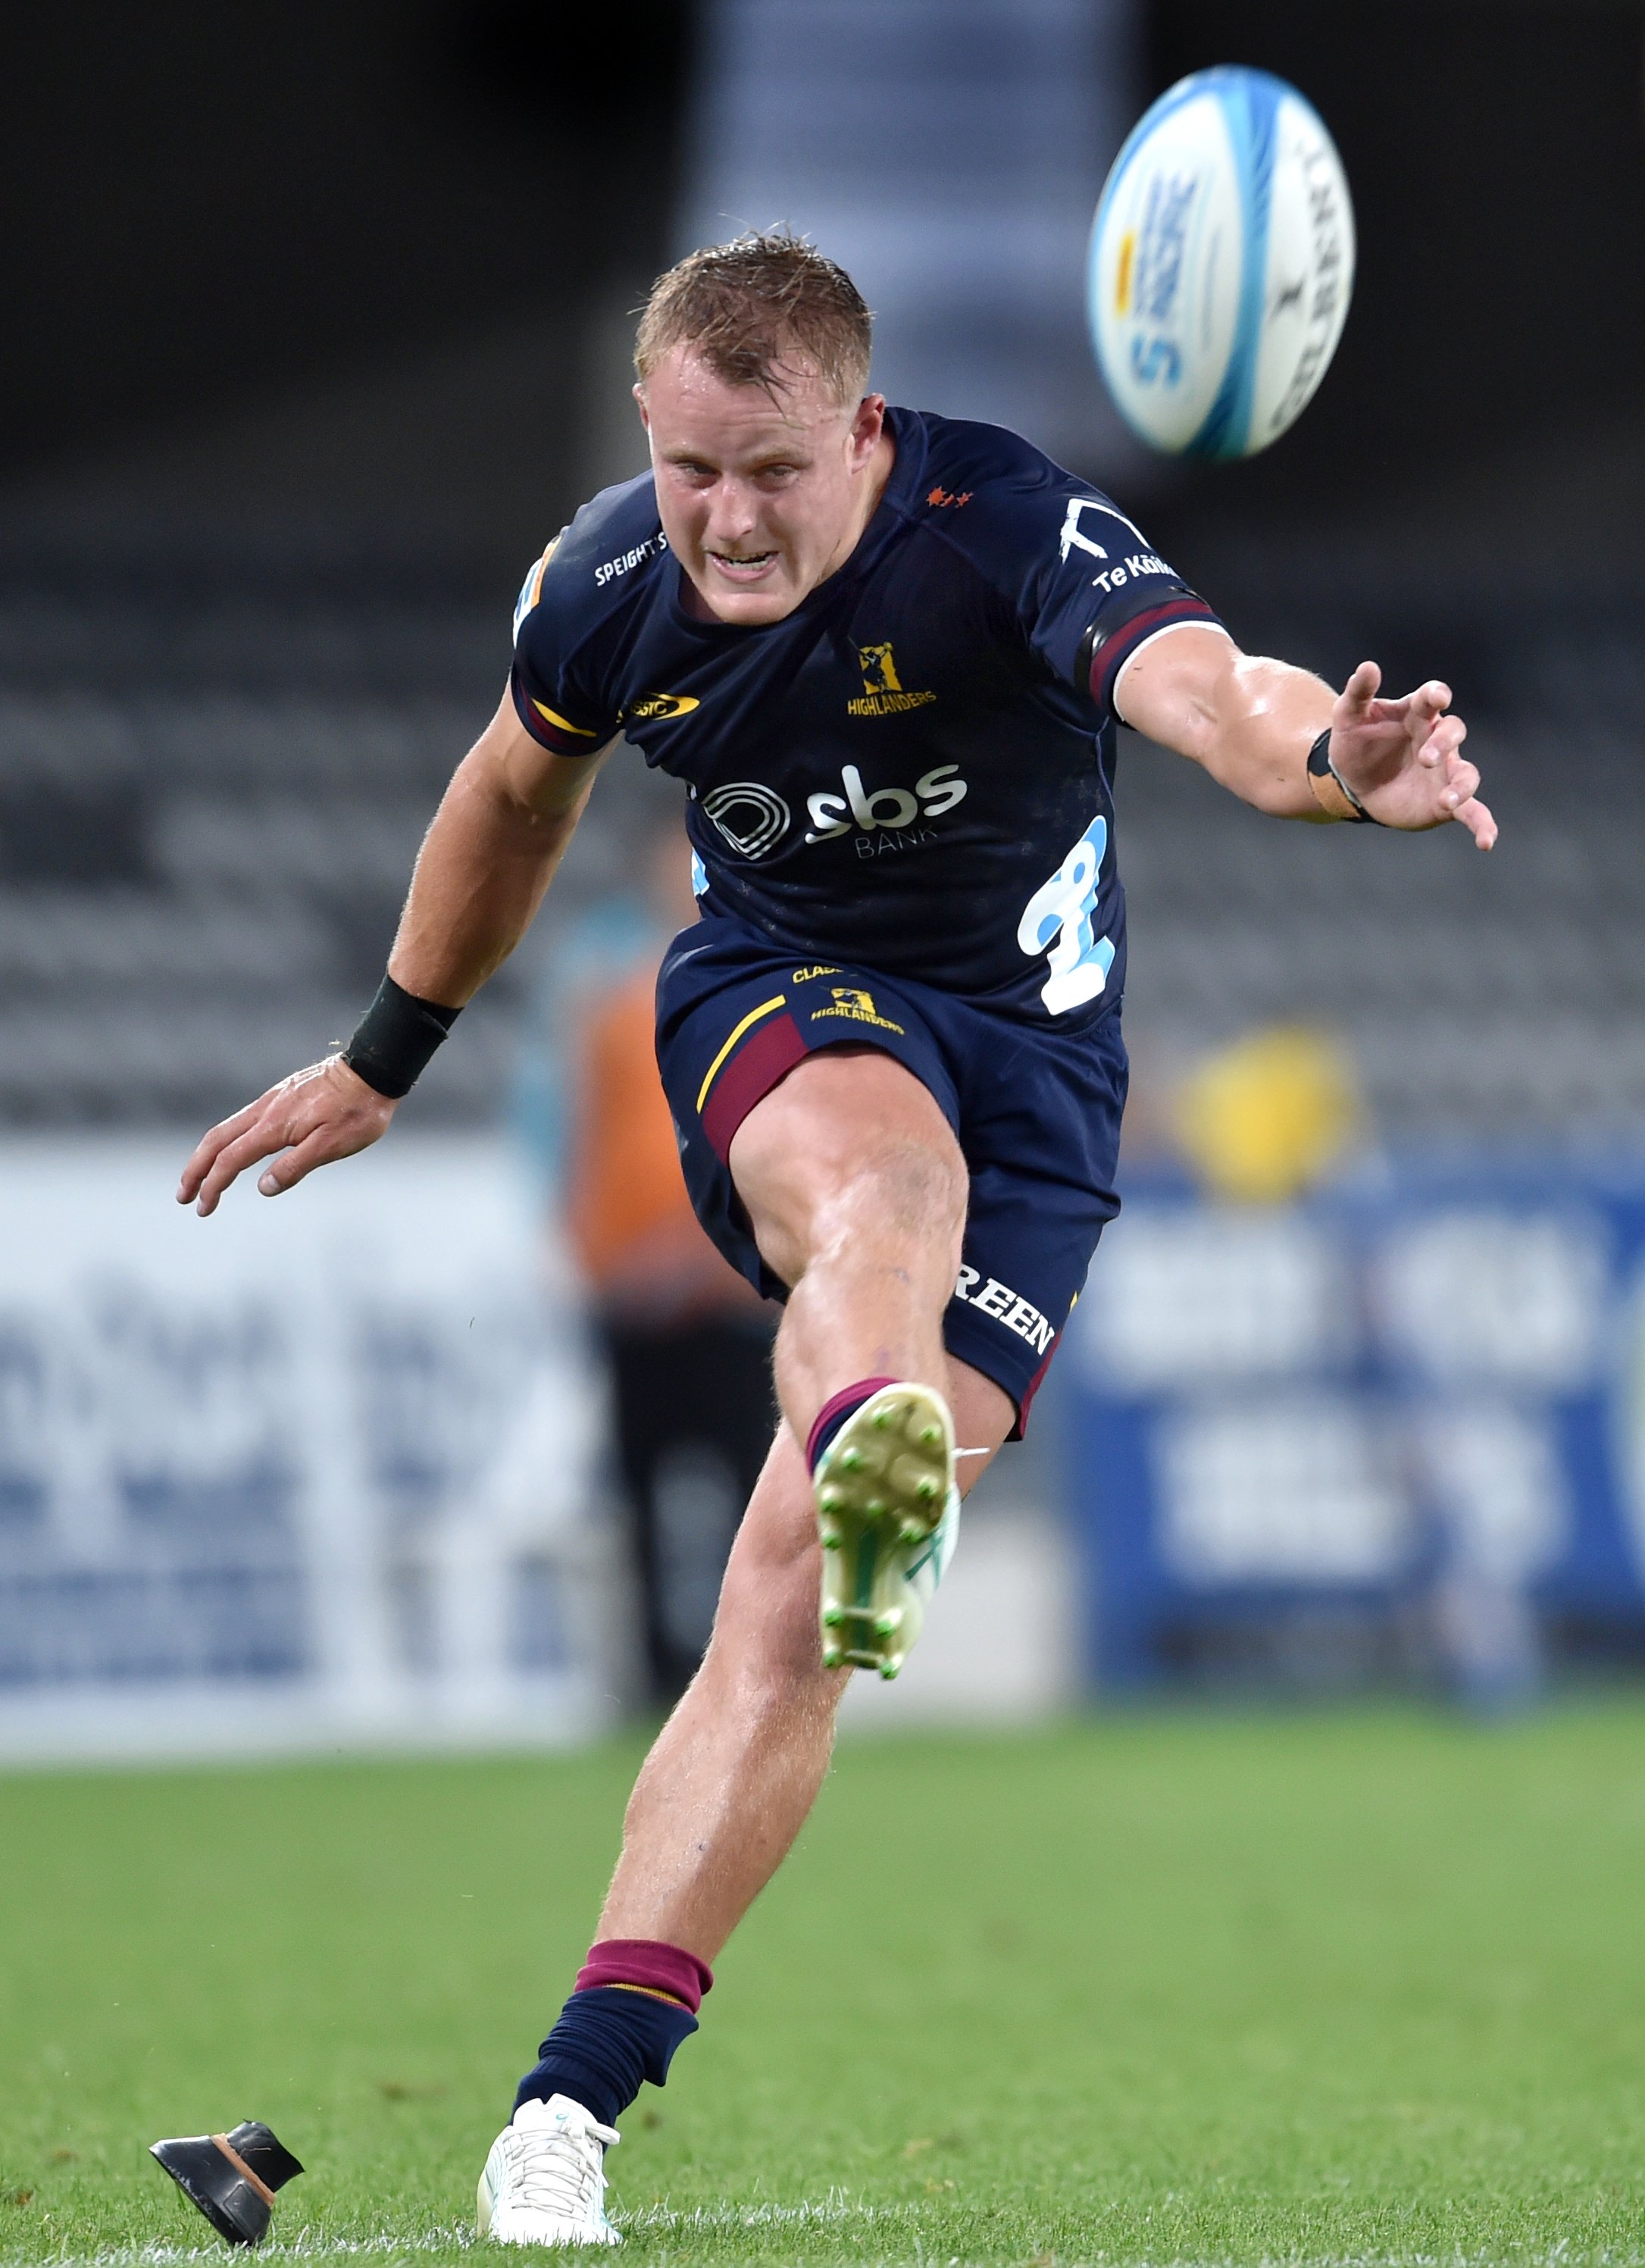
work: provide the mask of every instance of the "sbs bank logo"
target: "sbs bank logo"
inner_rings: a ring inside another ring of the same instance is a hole
[[[701,808],[732,850],[750,861],[760,859],[778,842],[789,827],[791,814],[783,798],[760,783],[737,782],[716,788],[701,799]]]
[[[854,829],[866,835],[881,828],[901,830],[951,812],[968,793],[968,784],[958,776],[958,764],[944,764],[925,773],[912,790],[892,787],[866,792],[860,770],[854,764],[841,767],[842,795],[822,792],[807,798],[807,812],[812,825],[804,839],[809,845],[840,836]]]

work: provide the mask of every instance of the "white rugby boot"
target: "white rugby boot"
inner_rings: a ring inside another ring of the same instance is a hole
[[[503,2243],[548,2245],[616,2245],[622,2240],[605,2213],[604,2150],[620,2140],[616,2131],[599,2124],[580,2103],[557,2094],[545,2102],[532,2100],[521,2105],[490,2149],[477,2187],[477,2224],[480,2235]]]
[[[818,1462],[813,1483],[823,1553],[820,1616],[825,1666],[870,1668],[886,1680],[897,1676],[922,1626],[925,1610],[951,1554],[960,1519],[952,1423],[945,1400],[937,1391],[917,1382],[900,1382],[878,1389],[848,1419]]]

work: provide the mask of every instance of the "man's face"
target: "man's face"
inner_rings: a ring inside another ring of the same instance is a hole
[[[760,625],[783,619],[850,555],[882,483],[883,396],[841,406],[811,371],[797,370],[775,394],[758,385],[731,385],[710,371],[687,346],[674,349],[635,390],[650,443],[661,524],[669,543],[712,616],[729,622]]]

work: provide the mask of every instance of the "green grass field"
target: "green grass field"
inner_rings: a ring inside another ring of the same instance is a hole
[[[847,1747],[801,1848],[723,1961],[702,2033],[680,2052],[672,2085],[628,2114],[612,2196],[635,2261],[1002,2263],[1639,2261],[1645,2253],[1645,1713],[1629,1704],[1489,1729],[1412,1712],[1280,1718],[1134,1717],[1023,1737],[920,1739]],[[585,1943],[638,1749],[630,1742],[578,1757],[0,1779],[0,2261],[154,2258],[224,2250],[145,2155],[150,2139],[265,2117],[310,2169],[282,2198],[268,2251],[437,2258],[466,2249],[477,2168]]]

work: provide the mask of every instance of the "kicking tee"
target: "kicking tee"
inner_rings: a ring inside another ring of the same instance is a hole
[[[683,571],[663,536],[650,473],[594,497],[532,567],[517,606],[513,696],[525,729],[561,755],[591,755],[621,731],[655,765],[683,781],[702,909],[735,914],[799,960],[845,962],[914,978],[1031,1021],[1077,1030],[1103,1015],[1122,990],[1126,935],[1113,830],[1116,676],[1142,643],[1182,623],[1217,620],[1109,499],[1007,430],[894,408],[886,411],[896,460],[876,512],[848,562],[782,621],[755,627],[700,620],[681,604]]]

